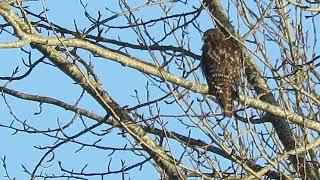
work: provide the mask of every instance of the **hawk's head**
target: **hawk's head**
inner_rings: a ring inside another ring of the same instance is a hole
[[[203,38],[202,39],[204,42],[209,41],[221,41],[225,39],[225,36],[221,30],[217,28],[213,29],[210,29],[204,32]]]

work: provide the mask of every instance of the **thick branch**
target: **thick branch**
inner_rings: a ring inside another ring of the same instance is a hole
[[[31,46],[39,51],[43,54],[54,64],[67,75],[80,85],[84,89],[111,115],[117,122],[120,127],[128,132],[145,150],[150,155],[160,168],[164,170],[168,175],[172,179],[185,179],[184,173],[179,172],[177,168],[180,163],[175,161],[172,157],[166,154],[163,148],[158,145],[152,140],[148,136],[146,133],[140,126],[136,125],[132,118],[129,116],[127,111],[119,106],[108,94],[106,91],[104,91],[100,84],[92,80],[80,70],[80,68],[74,63],[69,62],[68,60],[61,55],[59,51],[55,50],[55,47],[47,45],[43,45],[35,43],[32,43]],[[24,39],[28,39],[27,32],[31,32],[26,22],[22,20],[11,11],[6,8],[0,7],[0,13],[13,27],[19,38]]]
[[[213,145],[205,142],[201,140],[197,140],[193,138],[185,136],[175,132],[162,130],[161,129],[153,128],[147,126],[143,126],[139,125],[145,132],[149,133],[165,138],[169,138],[174,139],[184,144],[196,149],[197,148],[213,153],[232,161],[237,161],[246,162],[247,166],[248,166],[255,171],[259,171],[266,168],[252,162],[252,161],[242,158],[244,157],[239,157],[234,154],[229,154],[220,148]],[[112,126],[116,126],[116,124],[113,120],[107,119],[94,113],[87,111],[87,110],[76,107],[75,106],[53,98],[36,95],[27,94],[15,90],[0,86],[0,92],[10,95],[14,97],[30,101],[34,101],[36,102],[54,105],[63,109],[68,110],[96,121],[105,123]],[[270,170],[268,171],[264,171],[265,175],[269,177],[278,179],[282,175],[278,173]]]
[[[22,38],[26,40],[25,42],[30,42],[47,45],[54,46],[59,46],[63,45],[69,47],[76,47],[84,49],[89,51],[95,54],[105,58],[119,63],[137,70],[143,73],[152,75],[160,78],[177,85],[188,89],[195,92],[203,94],[207,94],[208,90],[207,85],[194,83],[193,82],[170,73],[152,64],[143,61],[137,58],[131,57],[125,55],[110,49],[96,45],[88,41],[83,40],[76,38],[49,38],[34,34],[28,34],[24,33]],[[241,102],[253,107],[263,110],[281,118],[289,120],[302,126],[306,128],[309,128],[319,132],[320,123],[296,114],[288,112],[285,112],[282,108],[278,107],[276,102],[273,96],[270,92],[264,79],[258,68],[254,62],[250,60],[245,61],[247,80],[253,85],[255,90],[260,96],[261,101],[253,99],[249,101],[244,101],[244,97],[239,99]],[[288,114],[290,114],[290,118],[286,119]],[[281,128],[284,124],[282,124],[279,129],[286,130]],[[283,122],[276,121],[275,123],[281,123]],[[269,107],[271,108],[270,104],[273,105],[271,110]],[[271,124],[275,122],[270,120]],[[10,19],[15,17],[9,17]],[[0,14],[2,14],[1,9]],[[1,42],[0,45],[1,48]]]
[[[126,110],[120,107],[115,101],[111,99],[107,92],[102,89],[101,85],[91,80],[82,73],[78,67],[74,64],[69,62],[57,51],[52,47],[44,45],[34,44],[33,43],[33,47],[37,49],[42,53],[48,57],[48,59],[67,75],[84,88],[108,113],[112,115],[122,128],[126,130],[149,154],[158,165],[168,174],[176,179],[186,179],[182,177],[185,176],[178,172],[176,165],[181,163],[176,162],[173,158],[166,154],[162,147],[158,146],[155,142],[148,137],[144,130],[133,121]]]

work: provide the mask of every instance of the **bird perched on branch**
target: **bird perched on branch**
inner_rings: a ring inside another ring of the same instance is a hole
[[[209,29],[204,33],[203,38],[204,43],[202,49],[201,67],[209,88],[209,94],[215,96],[218,102],[222,109],[223,114],[228,117],[232,117],[233,113],[233,101],[238,97],[237,90],[237,86],[239,85],[242,66],[242,51],[240,46],[236,40],[229,36],[226,36],[221,30],[217,29]]]

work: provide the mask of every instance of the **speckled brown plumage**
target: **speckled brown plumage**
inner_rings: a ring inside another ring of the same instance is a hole
[[[224,116],[232,117],[233,113],[233,100],[237,97],[236,89],[240,82],[240,78],[242,63],[242,53],[241,48],[235,40],[230,37],[228,37],[218,29],[209,29],[204,33],[203,38],[204,43],[202,49],[202,54],[201,67],[204,74],[206,78],[209,89],[209,94],[214,95],[217,99],[221,107],[222,107]]]

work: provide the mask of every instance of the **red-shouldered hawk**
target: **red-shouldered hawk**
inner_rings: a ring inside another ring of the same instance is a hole
[[[209,89],[209,94],[214,95],[222,108],[224,116],[232,117],[233,113],[233,101],[237,96],[237,87],[240,82],[240,77],[242,62],[242,52],[241,48],[237,42],[231,37],[227,37],[223,32],[218,29],[209,29],[204,33],[203,38],[204,43],[202,49],[201,67],[204,74],[206,78]]]

